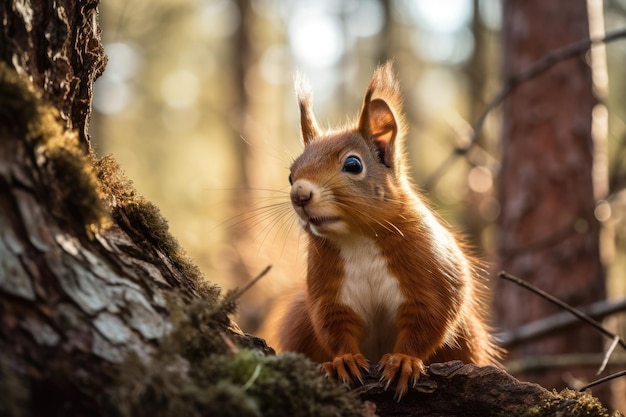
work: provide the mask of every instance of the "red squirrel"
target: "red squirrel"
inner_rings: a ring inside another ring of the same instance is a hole
[[[308,238],[308,258],[306,288],[292,297],[278,322],[277,333],[277,350],[300,352],[321,363],[327,375],[351,385],[362,379],[370,361],[377,362],[387,389],[393,381],[397,381],[395,396],[399,399],[407,392],[409,383],[416,384],[428,363],[457,359],[479,365],[495,363],[499,353],[488,332],[482,298],[483,285],[479,279],[476,261],[469,257],[456,235],[427,206],[409,180],[403,141],[407,132],[399,86],[390,62],[376,70],[369,84],[358,119],[354,125],[342,129],[325,131],[320,129],[313,114],[310,87],[301,79],[296,81],[304,150],[291,166],[289,178],[291,203]]]

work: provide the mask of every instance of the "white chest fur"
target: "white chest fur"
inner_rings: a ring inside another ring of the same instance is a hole
[[[361,347],[362,353],[371,361],[377,361],[383,353],[392,353],[397,333],[395,319],[398,308],[403,301],[398,280],[389,270],[386,259],[382,255],[374,241],[364,238],[357,241],[342,244],[340,252],[344,262],[344,280],[340,295],[340,301],[349,307],[365,321],[365,327]]]

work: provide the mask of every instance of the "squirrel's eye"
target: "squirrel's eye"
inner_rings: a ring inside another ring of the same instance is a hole
[[[360,174],[363,170],[363,165],[361,161],[357,156],[351,155],[345,161],[342,169],[344,172],[348,172],[354,174]]]
[[[292,174],[290,173],[288,177],[289,184],[292,185],[293,185],[293,183]]]

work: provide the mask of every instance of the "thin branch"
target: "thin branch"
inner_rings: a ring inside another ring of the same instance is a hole
[[[598,375],[602,373],[605,369],[611,356],[619,342],[619,337],[616,336],[607,350],[605,354],[602,362],[600,366],[596,375]]]
[[[531,291],[558,306],[568,311],[580,319],[593,327],[602,334],[611,339],[613,339],[617,337],[622,348],[626,349],[626,342],[618,336],[608,330],[600,323],[590,317],[586,314],[562,301],[529,283],[515,276],[504,271],[498,272],[498,277],[511,281]]]
[[[519,85],[541,74],[559,62],[580,54],[588,50],[593,44],[609,43],[626,37],[626,29],[616,31],[612,32],[603,37],[597,38],[588,38],[555,50],[548,53],[534,63],[529,67],[509,77],[504,83],[501,89],[487,105],[472,126],[472,133],[467,145],[460,147],[456,147],[448,157],[430,176],[423,184],[424,189],[431,189],[457,158],[466,154],[476,143],[481,136],[483,127],[486,119],[491,111],[500,106],[506,97]]]
[[[597,385],[601,384],[620,377],[625,376],[626,376],[626,370],[624,370],[599,379],[588,384],[580,388],[579,391],[582,392]]]
[[[268,273],[272,265],[268,265],[262,272],[249,282],[246,286],[241,289],[235,288],[228,291],[224,297],[220,300],[215,309],[216,313],[224,314],[229,321],[228,327],[235,333],[243,335],[244,334],[237,324],[228,318],[228,316],[235,313],[239,299],[243,295],[263,277]],[[226,344],[229,345],[228,341],[225,340]]]
[[[272,266],[270,265],[269,265],[263,269],[258,275],[242,288],[238,290],[233,299],[238,299],[251,288],[262,278],[269,272]]]
[[[498,344],[506,349],[510,349],[524,343],[542,338],[549,335],[553,335],[557,332],[566,330],[573,326],[582,323],[568,312],[564,311],[520,326],[515,329],[503,332],[497,335]],[[613,314],[626,311],[626,297],[621,299],[609,301],[605,300],[599,301],[580,309],[584,313],[597,320],[601,320]]]

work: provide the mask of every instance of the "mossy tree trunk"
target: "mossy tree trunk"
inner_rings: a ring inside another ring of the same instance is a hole
[[[117,377],[119,365],[129,352],[147,357],[170,326],[168,296],[174,289],[179,296],[193,298],[202,295],[215,302],[218,290],[202,283],[200,273],[186,260],[156,208],[134,193],[130,184],[122,179],[112,159],[97,160],[91,155],[88,132],[93,82],[104,69],[106,58],[100,41],[97,11],[98,1],[55,0],[33,0],[28,2],[3,0],[0,5],[0,144],[0,414],[16,415],[27,409],[33,415],[91,415],[95,407],[101,407],[107,381]]]

